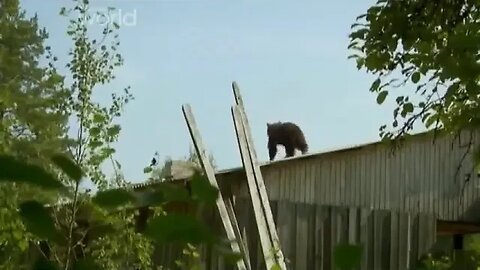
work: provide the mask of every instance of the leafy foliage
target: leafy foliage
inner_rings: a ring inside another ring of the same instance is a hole
[[[39,238],[57,241],[61,240],[61,236],[57,230],[53,220],[48,211],[43,205],[35,201],[29,201],[23,202],[20,206],[20,214],[24,220],[28,230],[33,233],[37,235]]]
[[[132,215],[108,215],[99,216],[106,222],[112,224],[125,224],[123,228],[106,227],[109,229],[96,236],[90,232],[90,237],[94,239],[92,244],[85,251],[91,255],[72,264],[73,269],[88,269],[82,268],[93,264],[104,267],[96,269],[119,269],[123,267],[138,267],[143,268],[151,263],[147,254],[151,254],[152,243],[143,236],[131,230],[134,230],[123,221],[127,220],[132,222]],[[194,217],[187,214],[179,214],[171,213],[155,217],[150,221],[146,234],[156,243],[177,242],[198,244],[202,243],[221,244],[221,242],[206,225],[201,223]],[[29,201],[21,205],[20,211],[28,230],[43,239],[51,240],[63,246],[60,235],[53,221],[50,211],[36,201]],[[216,189],[210,188],[195,189],[195,199],[209,203],[212,198],[211,193]],[[111,206],[119,202],[114,196],[103,196],[101,202],[108,207],[104,210],[109,210]],[[37,262],[38,269],[52,269],[60,262],[52,263],[43,259]],[[151,252],[147,253],[139,252],[143,257],[132,256],[132,249],[143,248]],[[122,258],[121,260],[111,260],[110,253]],[[129,250],[123,250],[118,247],[127,243]],[[200,180],[200,176],[196,176],[198,183],[206,183],[206,180]],[[95,209],[88,209],[89,213],[95,213]],[[93,225],[92,232],[100,226]],[[115,219],[120,219],[119,223],[112,222]],[[128,198],[135,198],[132,193]],[[131,192],[123,191],[126,195]]]
[[[2,1],[0,15],[0,132],[0,269],[32,268],[38,269],[151,269],[154,244],[179,242],[191,249],[195,247],[188,243],[214,245],[220,254],[233,255],[226,252],[225,243],[211,231],[209,227],[198,220],[204,205],[213,205],[218,196],[218,191],[200,174],[195,175],[191,182],[191,193],[171,183],[162,183],[152,191],[141,193],[130,190],[122,176],[120,163],[114,159],[115,150],[112,145],[118,140],[121,128],[115,121],[121,114],[125,105],[133,99],[127,86],[122,94],[112,93],[112,103],[108,106],[103,106],[93,99],[93,93],[114,79],[114,69],[122,65],[123,60],[117,49],[119,42],[117,31],[119,25],[112,22],[103,28],[100,37],[94,39],[89,23],[89,4],[87,0],[73,0],[74,8],[62,8],[60,14],[70,19],[67,34],[73,41],[67,66],[70,85],[65,86],[64,77],[57,72],[54,63],[58,60],[43,43],[47,36],[46,30],[38,30],[37,18],[25,19],[25,13],[20,11],[18,0]],[[154,213],[145,233],[135,230],[136,206],[151,205]],[[190,204],[196,212],[190,213],[168,213],[161,208],[173,202]],[[99,191],[94,197],[79,189],[82,179],[91,180]],[[113,178],[108,178],[101,168],[109,160],[115,171]],[[45,56],[48,63],[46,68],[39,67],[40,56]],[[77,131],[74,135],[68,134],[68,130]],[[191,261],[188,267],[194,267],[195,262]]]
[[[172,213],[164,216],[159,216],[151,220],[145,233],[160,243],[169,242],[179,242],[196,244],[210,242],[213,240],[213,235],[206,226],[200,223],[193,217],[188,215]]]
[[[0,155],[0,162],[1,166],[0,175],[0,181],[15,181],[18,183],[27,183],[45,188],[51,188],[55,189],[63,186],[61,182],[55,179],[53,175],[47,172],[37,165],[28,164],[20,161],[14,157],[10,155]]]
[[[110,189],[112,190],[100,191],[93,199],[93,201],[98,205],[104,207],[114,208],[119,206],[123,206],[123,205],[133,201],[135,199],[134,198],[131,193],[123,189]]]
[[[350,57],[356,59],[357,67],[378,76],[369,88],[371,92],[377,93],[377,103],[382,104],[395,88],[404,88],[411,89],[410,94],[404,90],[395,97],[397,106],[394,110],[393,131],[386,131],[386,124],[380,128],[380,135],[385,139],[400,138],[411,130],[418,119],[428,128],[443,129],[448,132],[458,132],[459,130],[478,127],[480,122],[479,99],[480,87],[478,83],[480,68],[478,57],[480,46],[479,1],[467,0],[447,1],[409,0],[405,1],[379,0],[366,13],[357,17],[357,22],[353,24],[349,47],[355,53]]]
[[[86,247],[86,251],[91,258],[95,258],[94,262],[99,265],[99,269],[151,269],[152,265],[151,256],[153,252],[153,242],[142,234],[136,231],[132,225],[135,221],[133,212],[121,211],[102,220],[102,222],[108,221],[111,224],[115,224],[115,228],[107,230],[104,234],[94,240]]]
[[[360,265],[362,253],[362,247],[359,245],[344,244],[340,244],[335,247],[334,252],[334,260],[335,266],[339,269],[344,270],[355,269],[359,267]]]
[[[57,59],[53,57],[48,46],[44,46],[44,42],[48,37],[46,30],[39,27],[37,17],[27,18],[25,12],[21,11],[18,0],[6,0],[1,3],[0,14],[0,157],[0,269],[17,269],[25,263],[25,254],[31,242],[37,238],[26,230],[18,211],[21,201],[33,199],[43,202],[55,202],[60,195],[53,191],[62,186],[58,179],[52,178],[55,174],[49,161],[43,153],[66,149],[69,143],[65,136],[68,117],[64,103],[69,93],[63,84],[63,77],[55,70],[54,63]],[[40,62],[47,59],[47,65],[43,67]]]

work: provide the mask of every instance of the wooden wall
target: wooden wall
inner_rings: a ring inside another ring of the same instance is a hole
[[[436,222],[432,215],[424,214],[411,214],[381,210],[372,210],[359,208],[318,205],[285,201],[272,201],[271,205],[284,255],[289,261],[287,265],[288,269],[297,270],[317,269],[326,270],[333,270],[333,249],[336,244],[349,242],[362,244],[364,249],[362,270],[386,269],[387,270],[406,269],[406,266],[413,263],[433,245],[436,240]],[[249,202],[240,199],[236,201],[235,209],[241,231],[246,229],[248,246],[253,269],[265,269],[252,208]],[[156,262],[163,265],[173,265],[174,259],[179,257],[181,251],[178,247],[164,246],[157,249],[155,257]],[[203,249],[204,261],[204,269],[235,269],[209,250]],[[209,222],[224,235],[223,229],[216,213],[212,211],[212,217]]]
[[[394,155],[390,155],[390,146],[383,144],[375,144],[291,159],[268,164],[261,167],[269,199],[321,205],[347,206],[377,209],[413,212],[426,212],[434,214],[438,219],[456,221],[480,221],[480,178],[473,169],[472,151],[464,157],[470,137],[470,132],[463,132],[459,138],[450,135],[439,137],[433,142],[433,135],[423,134],[412,136]],[[248,198],[248,189],[243,170],[232,170],[218,173],[217,178],[223,187],[222,192],[229,192],[238,197]],[[472,138],[475,147],[480,144],[480,132],[474,132]]]

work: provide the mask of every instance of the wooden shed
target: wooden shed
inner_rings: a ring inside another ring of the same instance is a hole
[[[378,142],[269,162],[260,166],[268,194],[283,251],[289,261],[288,268],[297,270],[310,269],[333,269],[332,258],[334,246],[341,242],[360,243],[364,248],[362,269],[405,269],[415,264],[420,257],[434,247],[440,237],[451,239],[451,248],[461,249],[461,234],[480,232],[478,199],[480,195],[479,178],[473,167],[473,147],[480,144],[480,131],[464,131],[458,136],[449,135],[435,136],[431,133],[421,133],[409,137],[401,148],[392,153],[390,145]],[[234,206],[241,230],[246,232],[253,269],[262,269],[263,259],[260,253],[258,238],[247,188],[245,174],[242,168],[217,171],[216,176],[224,197],[231,197],[235,202]],[[175,256],[181,251],[170,246],[157,249],[155,261],[164,265],[171,265]],[[208,250],[204,269],[233,269]],[[212,210],[213,225],[222,230],[217,213]]]
[[[422,133],[413,135],[406,140],[402,147],[391,154],[392,149],[389,144],[378,142],[296,157],[263,164],[261,169],[270,200],[297,202],[312,204],[357,207],[376,209],[433,213],[437,219],[452,221],[476,221],[480,219],[480,209],[476,204],[480,195],[480,179],[473,168],[473,147],[480,145],[480,131],[465,131],[458,136],[445,135],[434,137],[433,133]],[[248,197],[248,190],[245,184],[243,169],[218,171],[217,180],[224,185],[225,191],[237,197]]]

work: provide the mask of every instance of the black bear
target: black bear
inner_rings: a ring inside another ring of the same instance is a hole
[[[296,124],[289,122],[279,122],[275,123],[267,123],[268,144],[269,156],[271,162],[273,160],[277,152],[277,144],[284,145],[286,153],[286,157],[290,157],[294,156],[295,149],[300,150],[304,155],[308,150],[308,146],[305,139],[304,135],[302,131]]]

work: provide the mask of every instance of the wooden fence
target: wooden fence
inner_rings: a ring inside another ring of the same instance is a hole
[[[401,270],[408,269],[409,265],[415,264],[420,256],[426,253],[436,240],[436,219],[430,214],[413,214],[383,210],[373,210],[347,207],[329,206],[283,201],[272,201],[271,205],[283,252],[286,259],[288,269],[297,270],[317,269],[326,270],[333,270],[333,248],[340,243],[357,243],[363,246],[362,270]],[[252,269],[265,269],[264,262],[261,250],[251,203],[246,199],[237,199],[235,209],[240,229],[246,231],[248,246]],[[154,261],[158,264],[175,269],[173,261],[181,256],[181,248],[173,246],[163,246],[156,249]],[[203,261],[203,269],[217,270],[235,269],[233,265],[228,264],[212,250],[201,249]],[[208,224],[217,228],[219,233],[224,234],[218,214],[213,209],[208,218]]]

